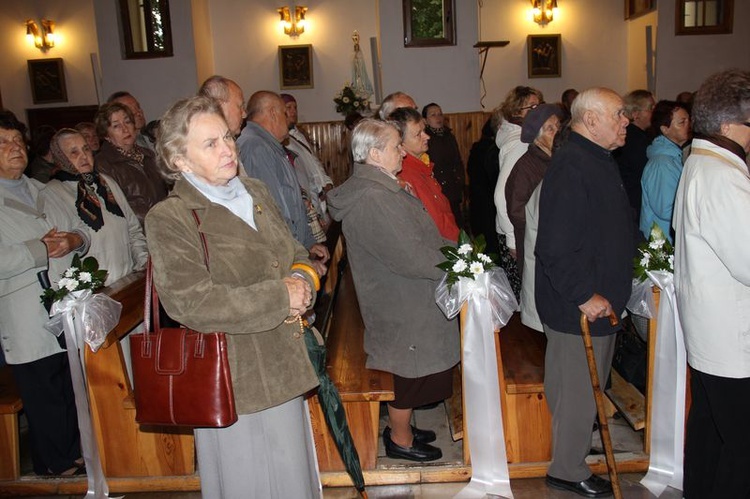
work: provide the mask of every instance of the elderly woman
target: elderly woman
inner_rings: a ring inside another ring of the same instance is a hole
[[[435,290],[444,273],[435,266],[446,259],[438,249],[446,244],[420,201],[406,190],[396,177],[405,154],[398,129],[393,123],[366,119],[355,127],[352,137],[352,149],[355,163],[352,176],[343,184],[329,192],[329,209],[334,219],[341,220],[356,290],[365,327],[365,350],[368,355],[367,367],[393,373],[395,400],[388,403],[389,425],[382,434],[388,457],[420,461],[436,460],[442,456],[441,449],[428,444],[436,439],[433,431],[418,429],[411,425],[412,408],[440,401],[450,396],[452,388],[451,370],[459,360],[459,336],[455,322],[447,320],[435,303]]]
[[[683,153],[682,148],[689,138],[691,130],[689,113],[685,105],[672,101],[662,100],[657,103],[653,110],[651,128],[658,134],[646,151],[648,158],[641,180],[642,193],[641,202],[640,229],[646,239],[648,239],[653,223],[657,223],[672,244],[673,240],[671,226],[674,201],[683,166]]]
[[[415,196],[421,200],[425,208],[434,222],[443,238],[454,242],[458,240],[459,230],[449,200],[443,193],[440,185],[433,175],[433,164],[425,154],[428,149],[429,136],[426,132],[424,119],[414,108],[402,107],[391,113],[390,118],[400,129],[402,141],[401,145],[405,153],[398,177]]]
[[[692,399],[686,430],[684,481],[684,498],[747,497],[750,486],[750,425],[750,339],[748,335],[750,304],[750,224],[743,222],[750,211],[750,175],[746,161],[750,148],[750,71],[729,70],[710,76],[698,90],[692,109],[694,138],[691,153],[685,165],[676,196],[674,222],[676,236],[675,285],[679,312],[687,349]]]
[[[136,270],[140,270],[145,267],[148,257],[146,241],[140,224],[119,186],[110,178],[95,171],[93,154],[84,136],[76,130],[66,128],[57,132],[52,139],[50,148],[59,170],[46,188],[56,193],[61,199],[65,199],[75,210],[78,217],[91,230],[91,244],[88,255],[96,257],[100,267],[108,271],[106,286]]]
[[[146,219],[146,232],[153,263],[154,281],[164,308],[172,318],[197,331],[222,331],[227,333],[230,369],[239,421],[227,428],[194,430],[204,498],[232,497],[305,498],[319,497],[319,481],[316,473],[314,451],[303,395],[318,384],[296,319],[313,305],[310,277],[290,272],[294,263],[310,264],[307,251],[293,237],[265,185],[257,180],[238,176],[238,157],[234,139],[217,102],[201,95],[177,102],[163,117],[156,147],[164,167],[176,173],[176,184],[169,197],[151,210]],[[202,237],[208,247],[204,256]]]
[[[512,170],[519,158],[528,150],[528,145],[521,141],[521,125],[528,112],[544,102],[543,95],[539,90],[525,86],[517,86],[509,91],[500,107],[504,119],[498,129],[496,137],[496,144],[499,150],[499,174],[494,193],[494,200],[497,211],[496,220],[496,229],[499,237],[500,257],[500,265],[505,271],[516,297],[520,296],[521,283],[516,256],[517,247],[523,244],[523,240],[516,243],[514,229],[508,213],[505,187]]]
[[[75,401],[63,334],[58,339],[43,327],[50,317],[40,302],[43,275],[55,281],[70,265],[75,252],[84,253],[88,246],[88,232],[67,203],[43,189],[43,184],[22,174],[28,163],[24,138],[25,128],[10,111],[0,111],[0,254],[0,345],[18,386],[28,421],[33,469],[37,475],[75,476],[84,472],[79,439]]]
[[[441,107],[435,103],[430,103],[422,108],[422,115],[426,123],[425,131],[430,136],[427,153],[434,165],[433,172],[435,178],[441,186],[443,193],[449,201],[453,212],[456,223],[459,227],[463,227],[462,205],[466,184],[464,167],[456,138],[451,129],[446,125],[444,116]]]
[[[167,184],[158,169],[153,152],[136,144],[137,135],[132,112],[123,104],[115,102],[101,106],[95,118],[97,133],[103,140],[100,150],[95,159],[96,170],[107,175],[115,180],[124,193],[131,207],[142,224],[148,210],[167,195]]]
[[[513,226],[515,239],[518,243],[516,249],[519,276],[522,275],[524,260],[524,234],[526,222],[525,213],[525,207],[534,190],[542,180],[551,161],[553,142],[560,129],[561,120],[564,116],[562,109],[556,104],[541,104],[528,112],[523,121],[521,136],[521,142],[529,144],[527,152],[520,158],[512,169],[506,184],[506,194],[507,212]]]

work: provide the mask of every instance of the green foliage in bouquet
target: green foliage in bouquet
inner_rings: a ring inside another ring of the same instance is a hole
[[[63,272],[60,278],[57,282],[58,289],[50,288],[46,289],[41,296],[41,302],[50,304],[60,300],[72,292],[89,289],[93,291],[103,286],[108,274],[107,270],[99,269],[99,264],[95,257],[90,256],[81,260],[77,253],[72,260],[72,266]]]
[[[470,237],[462,230],[459,235],[458,245],[456,247],[452,246],[445,246],[440,249],[447,260],[436,266],[447,273],[446,282],[449,290],[462,277],[474,279],[479,275],[495,267],[493,260],[493,255],[485,254],[486,242],[484,236],[480,234],[472,241]]]
[[[661,271],[674,272],[674,249],[657,223],[653,223],[649,236],[649,240],[640,244],[638,250],[638,254],[634,260],[634,269],[635,277],[641,281],[645,281],[648,277],[646,271]]]
[[[370,105],[368,98],[368,95],[359,93],[349,84],[347,83],[339,93],[335,96],[333,100],[336,105],[336,111],[346,116],[355,112],[361,113],[368,110]]]

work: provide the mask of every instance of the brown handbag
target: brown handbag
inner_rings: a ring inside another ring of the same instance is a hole
[[[226,427],[237,421],[237,416],[227,353],[227,344],[225,333],[201,333],[182,326],[178,328],[161,328],[159,318],[159,298],[153,282],[151,261],[149,259],[146,275],[146,288],[144,304],[145,333],[130,335],[131,356],[135,389],[136,421],[144,425],[160,425],[202,427]],[[208,250],[204,235],[200,233],[206,267],[208,268]],[[153,332],[150,332],[150,311],[154,322]],[[197,214],[193,211],[196,224],[200,224]]]

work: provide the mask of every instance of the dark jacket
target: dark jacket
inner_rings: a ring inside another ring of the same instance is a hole
[[[516,240],[517,262],[519,262],[519,271],[522,271],[522,262],[524,262],[524,235],[526,223],[525,208],[534,190],[543,179],[552,158],[532,142],[525,154],[517,161],[506,183],[506,202],[508,214],[513,226]]]
[[[578,307],[597,293],[609,300],[618,319],[622,313],[631,291],[634,226],[627,197],[618,172],[617,165],[609,152],[573,131],[567,142],[556,151],[541,188],[536,256],[535,294],[538,311],[543,323],[558,331],[573,334],[580,334],[580,311]],[[614,333],[619,327],[611,327],[606,317],[591,324],[591,335],[600,336]]]
[[[624,187],[631,207],[633,218],[637,225],[640,216],[642,197],[641,179],[646,164],[648,160],[646,151],[650,141],[648,134],[637,126],[631,123],[627,128],[626,142],[622,147],[614,151],[613,154],[617,162]]]
[[[435,130],[428,126],[424,129],[430,137],[427,153],[434,165],[433,172],[435,178],[440,185],[443,193],[450,203],[454,216],[459,227],[463,227],[463,220],[461,206],[463,200],[465,187],[465,170],[456,138],[450,129],[446,127],[441,130]]]
[[[449,243],[442,239],[434,223],[419,200],[402,189],[398,182],[373,166],[355,164],[352,176],[343,184],[328,193],[329,211],[334,219],[341,220],[356,291],[365,328],[365,350],[368,355],[366,367],[393,373],[403,377],[417,378],[447,370],[459,362],[459,334],[456,322],[447,320],[435,302],[435,290],[444,273],[435,266],[446,259],[438,249]]]
[[[167,183],[159,172],[156,162],[155,155],[152,151],[138,147],[144,155],[143,165],[123,155],[109,141],[103,141],[99,152],[95,157],[95,165],[98,172],[103,173],[114,179],[125,195],[128,202],[142,225],[149,209],[167,196],[168,190]]]
[[[483,129],[483,134],[481,139],[473,144],[467,162],[467,172],[469,179],[469,217],[471,230],[474,235],[484,234],[487,245],[487,252],[495,254],[499,254],[499,248],[495,226],[496,210],[494,202],[494,191],[499,173],[499,151],[495,143],[495,138],[488,120]]]

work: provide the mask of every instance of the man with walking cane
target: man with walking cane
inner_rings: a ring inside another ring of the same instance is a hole
[[[596,410],[579,320],[583,312],[589,322],[599,378],[604,382],[608,378],[614,351],[617,327],[611,325],[608,316],[613,313],[618,317],[622,314],[631,291],[634,228],[627,196],[611,151],[624,144],[628,122],[622,100],[613,90],[593,87],[581,93],[572,104],[571,135],[554,155],[541,187],[536,255],[535,297],[538,310],[548,342],[545,361],[545,391],[553,422],[553,457],[545,480],[550,487],[572,491],[586,497],[605,497],[613,494],[610,482],[592,474],[585,460],[591,449],[592,426]]]

